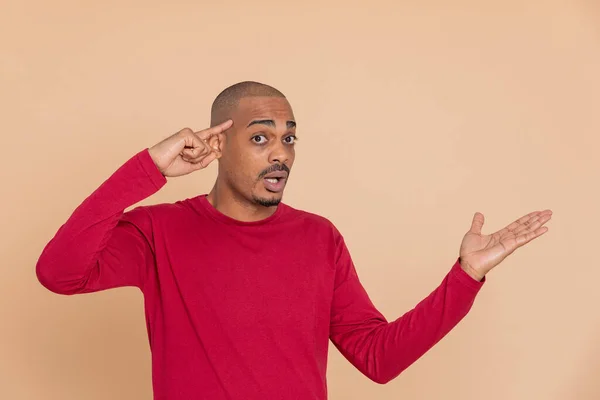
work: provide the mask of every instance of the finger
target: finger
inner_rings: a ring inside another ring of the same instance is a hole
[[[188,140],[188,145],[182,150],[181,154],[187,158],[191,162],[197,162],[200,158],[205,156],[211,152],[212,150],[206,140],[199,138],[196,133],[192,132]]]
[[[528,243],[534,239],[542,235],[548,231],[548,227],[544,226],[539,228],[534,231],[527,232],[516,237],[515,239],[518,247],[522,246]]]
[[[195,147],[185,148],[182,150],[181,154],[185,161],[192,162],[196,162],[210,153],[211,150],[207,144],[201,141],[194,142]]]
[[[523,222],[512,231],[513,234],[518,235],[522,234],[524,231],[529,230],[534,230],[538,228],[535,228],[536,223],[538,222],[540,217],[539,214],[535,216],[534,216],[528,220],[527,220]]]
[[[216,159],[217,159],[218,155],[214,152],[212,152],[209,154],[201,161],[204,168],[206,167]]]
[[[514,231],[514,235],[519,235],[526,231],[531,231],[531,232],[535,231],[548,222],[551,218],[551,213],[542,213],[532,218],[531,220],[527,221],[521,226]]]
[[[199,156],[195,157],[189,156],[191,155],[182,154],[182,157],[183,161],[188,162],[186,163],[196,164],[205,157],[207,156],[207,154],[203,154]]]
[[[223,132],[231,127],[234,121],[230,119],[220,124],[213,126],[213,127],[202,130],[195,133],[199,138],[203,139],[207,139],[212,136]]]
[[[482,213],[476,212],[473,217],[472,224],[470,230],[473,233],[477,234],[481,234],[481,231],[485,221],[484,215]]]
[[[183,142],[183,146],[180,148],[179,155],[184,156],[184,154],[188,157],[197,157],[199,153],[205,146],[202,140],[196,136],[196,134],[192,130],[181,131]]]
[[[540,213],[539,211],[534,211],[523,216],[513,222],[498,232],[501,236],[502,235],[508,232],[513,232],[521,226],[528,220],[534,217]]]
[[[202,158],[196,162],[192,164],[195,171],[196,170],[197,170],[205,168],[212,162],[217,158],[217,154],[213,152]]]

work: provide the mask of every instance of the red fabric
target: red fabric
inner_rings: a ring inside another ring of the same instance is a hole
[[[37,276],[42,285],[53,292],[69,295],[126,286],[138,286],[144,295],[147,326],[152,356],[152,374],[155,400],[214,399],[327,399],[326,370],[329,339],[353,365],[375,382],[385,383],[397,376],[435,344],[466,315],[483,283],[469,277],[456,261],[438,287],[412,310],[396,320],[388,322],[372,303],[360,282],[341,233],[325,218],[281,204],[272,216],[259,222],[244,223],[231,219],[213,208],[204,195],[169,204],[131,207],[159,190],[167,182],[144,149],[124,164],[80,205],[43,250],[37,265]]]

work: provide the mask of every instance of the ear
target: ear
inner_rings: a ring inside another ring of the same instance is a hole
[[[217,159],[221,157],[223,149],[225,136],[223,133],[219,133],[211,136],[207,139],[207,142],[209,146],[216,155]]]

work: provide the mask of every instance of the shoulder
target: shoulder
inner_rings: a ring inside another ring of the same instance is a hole
[[[164,219],[171,220],[176,219],[179,217],[189,217],[189,214],[194,210],[191,203],[191,199],[185,199],[172,202],[166,202],[134,206],[129,210],[124,213],[123,218],[132,222],[149,221],[163,220]]]
[[[333,221],[328,217],[311,212],[286,205],[286,213],[292,217],[290,218],[299,222],[301,226],[297,225],[293,227],[302,231],[303,245],[308,246],[314,254],[321,250],[330,257],[332,264],[336,264],[343,255],[348,253],[344,237]]]
[[[326,216],[291,206],[288,204],[283,204],[286,209],[286,214],[291,218],[303,224],[305,228],[315,229],[323,233],[329,234],[336,238],[341,235],[341,234],[335,224]]]

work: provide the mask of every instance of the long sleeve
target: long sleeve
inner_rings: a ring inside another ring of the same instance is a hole
[[[336,273],[334,295],[331,312],[330,335],[332,342],[346,359],[367,377],[378,383],[386,383],[395,378],[430,349],[458,324],[469,311],[479,290],[486,280],[476,281],[463,271],[457,259],[438,287],[412,309],[394,321],[389,322],[374,306],[359,279],[349,252],[339,232],[336,241]]]
[[[134,286],[142,288],[147,271],[154,265],[152,242],[152,231],[148,211],[141,206],[125,213],[125,209],[157,192],[166,182],[166,178],[159,172],[146,149],[131,158],[118,169],[78,206],[43,249],[36,265],[37,278],[43,286],[53,292],[66,295],[91,292],[122,286]]]

